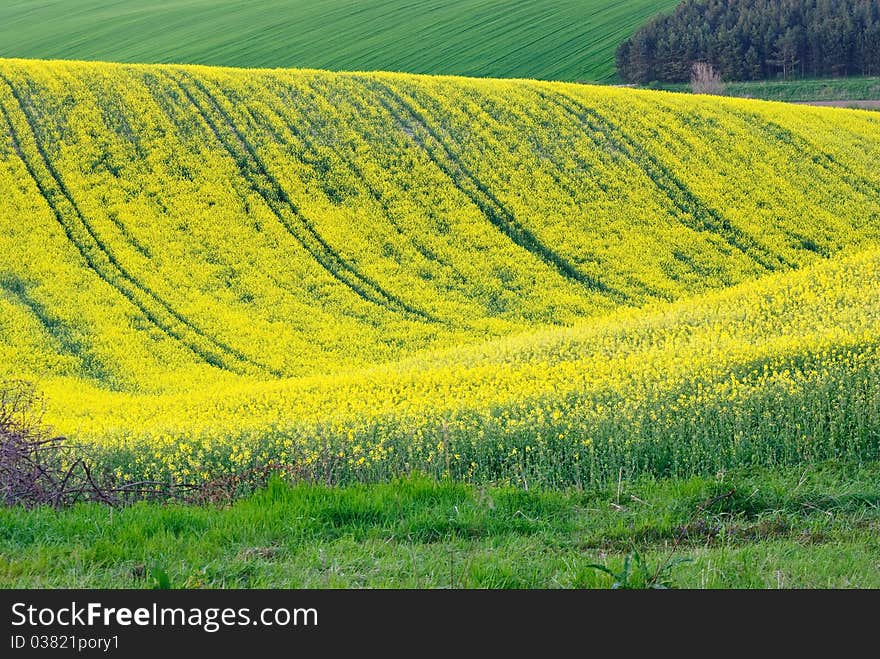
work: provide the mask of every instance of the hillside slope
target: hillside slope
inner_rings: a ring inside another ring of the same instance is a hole
[[[12,62],[0,64],[0,162],[2,242],[0,280],[13,327],[31,326],[21,360],[35,368],[91,378],[113,387],[147,386],[159,371],[199,364],[257,377],[297,376],[397,358],[414,350],[551,324],[566,324],[616,308],[683,296],[796,267],[875,238],[880,232],[880,118],[870,114],[553,84],[384,75]]]
[[[384,480],[416,471],[477,481],[553,487],[594,484],[644,473],[684,477],[755,465],[791,465],[831,459],[868,460],[880,458],[880,251],[876,249],[673,303],[661,303],[642,310],[627,309],[568,328],[533,331],[480,344],[414,355],[401,361],[340,373],[270,381],[203,379],[196,387],[176,386],[158,394],[108,392],[81,380],[46,378],[40,387],[52,403],[48,419],[74,436],[95,444],[104,462],[121,477],[189,480],[246,474],[270,464],[298,478],[328,482]]]
[[[655,13],[673,8],[678,0],[461,0],[440,3],[428,0],[165,0],[151,4],[135,0],[17,0],[0,3],[0,57],[52,58],[136,62],[157,62],[249,67],[308,67],[335,70],[386,70],[480,76],[603,81],[615,79],[614,53],[616,46]]]
[[[296,71],[1,61],[0,80],[0,376],[34,379],[50,400],[49,417],[61,432],[121,451],[120,470],[132,469],[130,450],[147,451],[135,463],[189,477],[271,459],[311,468],[328,460],[377,477],[417,465],[499,474],[538,437],[613,438],[623,421],[630,437],[651,440],[650,419],[687,417],[673,436],[697,438],[694,429],[780,441],[782,455],[799,455],[800,425],[769,434],[760,417],[700,424],[707,405],[721,404],[736,391],[796,402],[816,392],[832,397],[854,383],[873,388],[876,350],[876,247],[880,225],[880,117],[870,113],[552,83]],[[833,440],[864,448],[872,429],[856,425]],[[704,447],[684,464],[708,466],[713,450]],[[859,406],[829,399],[838,420]],[[712,291],[738,285],[736,297],[716,299]],[[555,444],[541,454],[572,457]],[[566,467],[553,478],[586,477]],[[592,337],[566,348],[570,336]]]

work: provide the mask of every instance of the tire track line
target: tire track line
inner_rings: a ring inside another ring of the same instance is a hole
[[[14,305],[38,322],[44,335],[57,353],[75,359],[78,363],[78,370],[82,375],[101,381],[103,385],[115,390],[112,384],[113,378],[118,374],[110,370],[90,348],[86,343],[81,340],[71,326],[58,317],[53,315],[51,311],[30,294],[28,287],[22,280],[10,273],[0,273],[0,296],[5,296],[10,304]]]
[[[363,171],[357,163],[341,149],[333,153],[362,184],[369,195],[381,208],[384,216],[396,234],[412,245],[413,249],[425,259],[448,269],[450,273],[460,276],[451,264],[417,242],[404,229],[394,216],[382,193],[366,179]],[[283,108],[298,104],[299,98],[281,85],[279,80],[274,80],[276,86],[264,88],[271,94],[261,99],[268,110],[300,144],[305,151],[315,156],[315,161],[300,157],[298,159],[302,164],[315,169],[315,162],[322,157],[313,140],[284,113]],[[225,96],[243,106],[247,103],[232,90],[225,90]],[[247,115],[256,126],[262,125],[260,119],[256,117],[252,108],[246,108]],[[274,137],[280,144],[291,144],[286,137],[273,130]],[[304,121],[308,122],[309,118],[302,109],[297,107]],[[309,88],[319,96],[320,91],[310,81]]]
[[[604,149],[616,149],[641,170],[664,194],[681,214],[677,219],[683,224],[697,231],[708,231],[720,237],[729,245],[766,270],[773,271],[780,267],[791,268],[795,266],[779,255],[769,252],[748,234],[735,227],[722,215],[701,200],[658,159],[642,148],[615,124],[600,113],[579,101],[561,92],[545,92],[535,87],[535,92],[547,102],[555,105],[576,122],[589,129],[589,137],[597,147]],[[686,222],[688,216],[694,218],[695,222]]]
[[[77,204],[50,160],[39,140],[33,117],[18,91],[5,75],[0,74],[0,78],[9,89],[30,130],[39,162],[48,174],[45,179],[39,175],[33,161],[25,153],[13,120],[5,106],[0,102],[0,109],[8,125],[14,149],[70,242],[74,245],[88,266],[97,276],[123,296],[144,314],[148,321],[168,337],[176,341],[209,365],[241,375],[250,374],[247,364],[265,370],[261,365],[250,362],[245,356],[206,335],[203,331],[194,326],[147,286],[137,281],[102,242]],[[187,330],[219,350],[213,350],[186,336]],[[71,218],[89,238],[84,242],[73,229]],[[157,308],[158,314],[141,298],[145,298]],[[238,363],[228,364],[229,357]]]
[[[752,113],[739,111],[728,111],[754,130],[758,130],[770,136],[776,141],[787,145],[804,160],[808,160],[821,168],[841,182],[860,194],[875,200],[880,196],[880,185],[852,171],[846,164],[839,161],[806,138],[783,126],[771,120]]]
[[[387,202],[382,194],[374,185],[369,182],[360,166],[342,150],[335,153],[364,186],[370,196],[382,209],[384,215],[397,234],[409,242],[416,251],[426,260],[435,262],[446,269],[451,274],[460,277],[460,275],[453,265],[432,252],[418,242],[404,230],[393,214]],[[312,152],[318,154],[312,141],[300,130],[288,120],[287,120],[273,107],[275,113],[286,125],[292,134],[302,141],[305,147]],[[309,81],[309,88],[320,96],[320,89],[315,89],[313,81]],[[281,100],[281,96],[275,96]]]
[[[546,245],[529,230],[517,221],[513,213],[469,170],[462,164],[442,138],[413,106],[384,83],[374,79],[356,77],[366,86],[374,91],[383,107],[390,113],[399,126],[445,175],[459,191],[469,199],[492,225],[515,244],[558,272],[561,276],[590,290],[605,295],[620,304],[627,304],[627,296],[598,279],[580,271],[573,264]]]
[[[313,227],[261,159],[253,146],[238,129],[235,124],[216,99],[201,81],[185,72],[176,72],[187,81],[204,97],[214,114],[219,118],[223,125],[213,119],[210,112],[196,97],[195,93],[177,76],[162,70],[163,75],[180,89],[186,99],[194,108],[220,144],[232,158],[240,173],[250,186],[263,200],[288,233],[335,279],[366,301],[413,320],[439,322],[432,316],[407,304],[364,275],[339,255]]]
[[[535,134],[530,134],[529,128],[523,128],[523,138],[527,140],[537,157],[542,160],[547,160],[553,166],[543,169],[551,178],[556,188],[562,192],[580,210],[579,200],[583,195],[577,191],[570,181],[563,178],[559,173],[567,168],[558,154],[559,149],[554,143],[552,152],[543,144]],[[625,279],[632,292],[627,296],[634,302],[639,300],[638,294],[659,299],[672,300],[672,296],[653,287],[632,275],[627,275]],[[478,97],[467,97],[487,116],[494,120],[498,113],[493,101]],[[508,110],[511,116],[516,116],[521,123],[539,119],[530,107],[522,106]],[[582,158],[578,152],[566,153],[583,172],[593,172],[595,167]],[[604,194],[608,194],[608,189],[599,175],[590,175],[589,180]],[[602,266],[601,258],[593,254],[589,254],[593,263]],[[530,86],[523,86],[524,90],[535,92]]]
[[[408,233],[396,218],[383,193],[368,180],[363,170],[352,157],[346,154],[344,148],[333,152],[341,162],[360,182],[374,201],[381,208],[385,218],[400,238],[405,241],[423,258],[430,263],[434,263],[454,281],[462,287],[467,287],[468,281],[454,264],[423,245],[412,235]],[[286,115],[282,109],[288,101],[292,106],[296,99],[281,85],[279,80],[275,80],[276,86],[271,89],[272,93],[271,98],[278,102],[265,101],[269,110],[302,145],[304,149],[319,158],[320,154],[313,140]],[[448,320],[437,320],[448,327],[460,327],[458,323]],[[309,89],[318,96],[321,96],[321,90],[315,87],[313,83],[309,82]],[[300,109],[301,116],[308,122],[308,116]],[[300,159],[303,164],[312,166],[308,161]],[[351,103],[356,108],[356,99],[352,99]],[[252,119],[259,124],[257,119],[251,114]],[[281,108],[276,103],[282,103]]]

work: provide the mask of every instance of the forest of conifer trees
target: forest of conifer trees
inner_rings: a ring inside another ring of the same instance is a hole
[[[708,62],[726,80],[759,80],[775,78],[827,77],[880,74],[880,3],[875,0],[684,0],[672,14],[653,19],[617,49],[617,66],[620,77],[627,82],[644,84],[655,81],[684,82],[689,79],[693,62]]]

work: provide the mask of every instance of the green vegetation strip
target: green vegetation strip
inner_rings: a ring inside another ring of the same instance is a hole
[[[482,488],[423,479],[410,479],[389,484],[335,488],[312,485],[290,486],[279,481],[228,508],[140,504],[121,510],[86,504],[68,510],[0,508],[0,587],[311,587],[433,587],[496,588],[611,587],[616,579],[590,564],[602,565],[628,586],[769,588],[786,587],[880,587],[880,464],[824,463],[806,468],[749,470],[681,480],[622,480],[597,489],[531,492],[513,488]],[[624,561],[631,566],[624,580]]]
[[[792,102],[880,100],[880,77],[853,77],[846,78],[791,80],[779,80],[724,83],[724,95],[728,96]],[[683,92],[691,91],[688,84],[659,84],[654,88]]]

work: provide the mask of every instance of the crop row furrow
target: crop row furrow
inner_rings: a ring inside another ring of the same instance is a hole
[[[379,80],[359,78],[373,89],[382,105],[392,116],[399,126],[448,178],[452,184],[474,204],[491,224],[515,244],[554,269],[562,276],[583,286],[592,291],[600,293],[622,304],[626,303],[626,295],[598,279],[579,270],[566,259],[541,241],[538,237],[516,219],[514,215],[455,155],[436,130],[431,127],[421,113],[399,94]]]
[[[265,117],[258,117],[251,108],[247,107],[246,102],[231,88],[227,88],[224,95],[234,103],[236,107],[246,112],[256,130],[266,130],[278,144],[288,144],[288,137],[272,127],[265,121],[260,121]],[[383,323],[382,319],[371,313],[367,313],[350,308],[335,306],[334,313],[355,319],[357,322],[375,327],[381,327]],[[273,107],[270,110],[278,121],[282,122],[290,133],[299,139],[300,133],[296,125],[284,115],[284,110]],[[273,281],[277,290],[284,290],[287,294],[297,295],[288,285],[270,273],[266,275]],[[282,226],[287,233],[291,231],[289,227],[282,222]],[[309,163],[301,159],[302,163],[308,165]],[[248,180],[247,185],[253,189]],[[302,246],[302,242],[297,239],[298,243]],[[203,121],[207,121],[201,113]],[[274,97],[267,93],[267,97]],[[304,148],[308,148],[303,141]],[[283,98],[278,101],[283,103]],[[266,97],[263,101],[268,102]]]
[[[562,191],[579,209],[585,194],[578,190],[573,183],[584,177],[589,178],[589,183],[604,195],[608,195],[608,187],[603,178],[604,172],[600,171],[595,162],[588,161],[578,149],[562,149],[557,139],[541,142],[533,132],[524,127],[521,138],[528,140],[534,152],[541,154],[541,158],[551,165],[547,170],[556,190]],[[652,298],[661,299],[671,299],[669,294],[633,275],[626,277],[626,287],[624,291],[631,302]],[[487,99],[478,97],[477,101],[480,108],[498,122],[511,121],[512,117],[521,112],[532,122],[542,120],[536,109],[544,104],[529,105],[505,111],[503,114],[487,103]],[[540,95],[533,85],[524,85],[523,88]],[[582,176],[572,176],[570,168],[571,163]],[[604,265],[599,257],[593,257],[594,263]],[[579,255],[582,259],[586,256],[582,250]]]
[[[588,129],[588,135],[598,148],[617,151],[637,166],[671,202],[678,212],[677,217],[679,221],[697,231],[708,231],[720,237],[731,247],[745,255],[765,270],[771,271],[780,267],[791,268],[795,266],[779,255],[769,251],[748,234],[730,223],[723,215],[706,204],[658,158],[641,147],[618,126],[596,110],[561,92],[539,92],[542,98],[560,108],[574,120]]]
[[[447,269],[454,270],[453,265],[423,245],[413,236],[407,233],[392,211],[383,193],[369,181],[362,169],[352,157],[348,156],[345,149],[339,149],[334,153],[341,162],[362,184],[369,195],[382,209],[383,215],[398,235],[409,242],[416,251],[424,258],[429,261],[435,262]],[[318,156],[318,150],[312,138],[304,131],[294,124],[289,114],[285,115],[284,109],[272,102],[272,110],[279,121],[283,122],[290,133],[296,137],[307,151]],[[276,94],[269,95],[272,99],[282,103],[286,100],[280,95],[282,91],[276,90]],[[299,105],[301,113],[306,111],[307,105]],[[320,94],[320,90],[312,87],[314,94]],[[287,100],[295,100],[288,97]]]
[[[80,363],[82,373],[100,380],[109,380],[113,375],[99,359],[95,358],[86,342],[80,339],[70,327],[55,315],[32,295],[23,281],[11,273],[1,273],[0,278],[0,294],[36,320],[59,354],[73,358]]]
[[[539,154],[553,166],[544,168],[553,182],[552,191],[557,191],[568,197],[571,203],[579,207],[583,196],[576,189],[574,184],[577,179],[563,177],[566,168],[562,160],[551,153],[546,144],[542,144],[535,134],[527,128],[523,128],[518,137],[529,142],[535,154]],[[529,121],[534,120],[533,108],[525,106],[514,108],[506,108],[502,112],[484,95],[474,94],[474,98],[468,99],[486,116],[486,121],[479,129],[487,131],[494,127],[512,122],[514,117],[526,115]],[[616,289],[606,282],[601,282],[609,293],[614,291],[615,295],[609,296],[619,303],[635,303],[646,296],[651,297],[665,297],[662,293],[633,278],[628,281],[629,287],[624,289]],[[599,270],[605,270],[609,268],[608,264],[595,254],[587,251],[581,245],[577,252],[580,263],[590,262]],[[432,102],[431,107],[426,107],[426,113],[441,115],[443,111],[442,99],[432,94],[420,97],[420,101],[425,104]],[[600,190],[608,192],[601,177],[591,172],[591,181]],[[577,160],[577,164],[586,172],[591,168],[581,160]],[[474,126],[478,120],[475,115],[468,112],[468,118]],[[450,134],[450,140],[454,141],[454,137]]]
[[[168,79],[175,83],[189,103],[194,107],[217,140],[229,154],[243,177],[255,192],[263,199],[267,206],[285,229],[310,255],[331,276],[364,300],[410,319],[435,322],[434,318],[422,311],[412,307],[384,289],[376,282],[362,273],[333,249],[304,215],[260,157],[255,148],[242,133],[214,95],[203,82],[184,72],[174,75],[169,72],[164,72]]]
[[[580,183],[583,177],[589,178],[589,183],[604,194],[608,195],[608,187],[603,178],[604,173],[598,170],[595,162],[590,162],[577,150],[563,150],[556,139],[541,141],[527,126],[540,118],[537,109],[542,107],[543,103],[527,104],[501,111],[483,95],[476,95],[473,100],[486,115],[498,124],[510,123],[518,116],[525,116],[528,123],[521,129],[521,139],[528,140],[534,153],[539,154],[551,166],[545,168],[553,182],[553,190],[561,192],[581,211],[584,194],[574,183]],[[638,304],[648,299],[670,299],[669,295],[636,276],[626,276],[624,286],[618,288],[630,304]],[[578,256],[582,263],[589,259],[601,270],[614,270],[615,268],[599,256],[579,246]],[[572,175],[568,158],[582,176]],[[522,87],[533,92],[534,86],[529,84]],[[431,111],[441,111],[438,103]],[[557,133],[554,126],[554,138]]]
[[[849,167],[810,141],[791,130],[765,117],[749,112],[731,112],[737,117],[745,122],[753,132],[768,134],[775,144],[785,145],[800,158],[806,158],[823,169],[837,182],[841,182],[860,194],[876,201],[880,196],[880,185],[856,173]]]
[[[103,242],[70,193],[40,142],[38,129],[27,104],[13,84],[4,75],[0,75],[15,101],[30,131],[37,157],[33,158],[27,155],[12,118],[5,107],[0,105],[16,152],[68,239],[95,274],[127,299],[160,331],[186,348],[203,361],[215,367],[244,375],[251,371],[244,356],[212,338],[193,325],[150,288],[136,279]],[[44,170],[42,176],[38,169]]]
[[[384,217],[397,235],[408,243],[425,260],[436,264],[445,270],[447,274],[463,283],[463,279],[453,264],[422,244],[415,236],[408,233],[396,216],[382,192],[368,179],[363,170],[352,157],[348,156],[345,149],[337,149],[334,154],[339,163],[345,167],[358,181],[363,186],[367,193],[381,209]],[[297,107],[306,123],[310,123],[312,118],[305,113],[310,104],[302,102],[303,99],[291,94],[291,89],[279,86],[264,98],[268,111],[272,113],[273,118],[282,124],[290,135],[296,139],[304,150],[318,161],[322,158],[319,148],[307,131],[298,126],[290,112],[290,107]],[[301,163],[315,167],[306,158],[300,157]],[[314,93],[319,94],[319,90],[313,88]],[[235,94],[230,90],[226,94]],[[241,104],[242,99],[235,99]],[[254,122],[259,123],[255,117]]]

